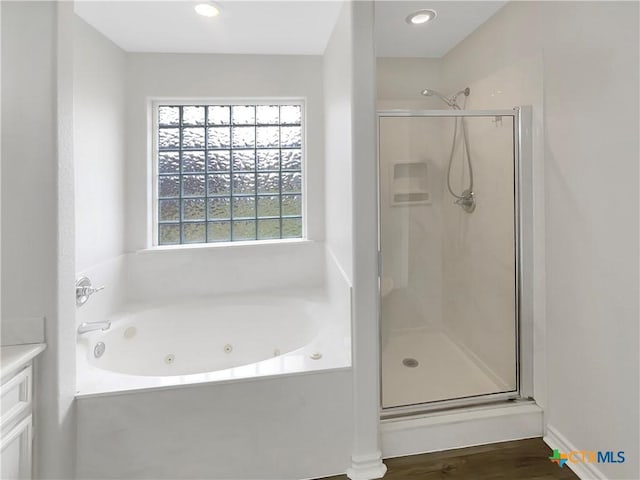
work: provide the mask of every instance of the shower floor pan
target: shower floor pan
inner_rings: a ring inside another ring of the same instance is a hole
[[[487,374],[443,332],[425,329],[424,331],[416,330],[391,335],[384,345],[382,353],[382,407],[386,408],[413,405],[494,393],[504,391],[504,386],[499,384]]]

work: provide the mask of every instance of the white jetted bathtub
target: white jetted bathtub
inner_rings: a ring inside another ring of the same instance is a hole
[[[78,336],[78,396],[199,383],[250,378],[346,367],[350,366],[350,340],[348,323],[336,318],[335,313],[321,297],[312,295],[290,297],[278,295],[243,295],[208,299],[196,299],[163,305],[128,307],[126,312],[112,318],[109,330],[92,332]]]

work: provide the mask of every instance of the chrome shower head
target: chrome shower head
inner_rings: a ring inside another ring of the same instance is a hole
[[[449,99],[440,93],[435,90],[431,89],[425,89],[420,92],[424,96],[436,96],[439,98],[450,107],[454,108],[454,103]]]
[[[463,90],[459,91],[450,98],[446,97],[437,91],[432,89],[425,89],[421,91],[421,95],[426,96],[436,96],[442,100],[446,104],[451,108],[460,109],[460,108],[456,101],[458,96],[463,94],[467,97],[470,93],[470,89],[468,87]]]

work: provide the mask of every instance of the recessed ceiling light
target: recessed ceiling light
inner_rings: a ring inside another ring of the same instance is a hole
[[[219,8],[215,4],[207,2],[208,3],[201,3],[194,6],[195,11],[200,15],[206,17],[210,17],[208,18],[219,16],[220,12]]]
[[[436,17],[436,11],[429,9],[423,9],[415,12],[406,17],[406,22],[411,25],[418,25],[426,23]]]

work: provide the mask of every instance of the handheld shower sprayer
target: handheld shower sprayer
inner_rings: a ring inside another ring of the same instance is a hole
[[[473,188],[474,184],[472,162],[470,152],[468,134],[464,117],[460,118],[461,129],[463,140],[463,159],[466,159],[469,175],[469,187],[463,190],[461,194],[456,194],[451,185],[451,173],[457,137],[458,137],[458,117],[456,117],[447,174],[447,186],[451,195],[456,199],[454,203],[460,206],[466,213],[471,213],[475,210],[476,204]],[[436,96],[441,100],[450,108],[457,110],[462,110],[456,99],[461,95],[465,96],[463,107],[466,105],[466,98],[470,93],[470,87],[466,88],[457,92],[450,97],[447,97],[433,89],[425,89],[421,91],[421,95],[426,96]]]

